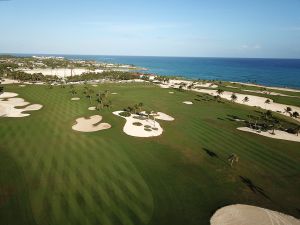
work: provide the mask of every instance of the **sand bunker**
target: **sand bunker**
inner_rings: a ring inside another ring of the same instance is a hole
[[[116,111],[112,113],[127,120],[126,121],[126,122],[123,129],[124,133],[125,133],[130,136],[139,137],[153,137],[161,135],[163,133],[163,129],[162,128],[158,122],[153,120],[147,116],[143,111],[141,114],[142,115],[132,114],[128,117],[121,116],[120,113],[125,112],[123,111]],[[174,120],[174,118],[166,114],[159,112],[156,113],[151,115],[155,117],[156,119],[170,121]]]
[[[116,92],[110,94],[115,95],[119,93],[114,93]]]
[[[200,82],[184,80],[176,80],[172,79],[167,83],[162,83],[158,85],[162,88],[179,88],[181,85],[183,89],[188,90],[188,86],[192,85],[195,88],[199,87],[212,88],[217,88],[218,86],[212,83],[208,82]]]
[[[40,110],[43,106],[39,104],[34,104],[30,105],[30,103],[25,101],[23,98],[14,98],[19,94],[8,92],[4,92],[4,93],[0,95],[0,117],[11,117],[15,118],[20,117],[25,117],[31,115],[29,114],[23,113],[23,112]],[[22,107],[24,108],[19,108]]]
[[[97,110],[96,109],[96,107],[89,107],[88,110],[93,111]]]
[[[154,116],[155,118],[155,119],[167,121],[173,121],[174,119],[174,118],[164,113],[160,112],[155,112],[157,113],[151,113],[150,116]],[[147,115],[145,111],[141,112],[141,114],[143,114],[146,118],[147,116]]]
[[[169,94],[174,94],[174,92],[169,92]]]
[[[192,105],[194,103],[190,101],[184,101],[183,103],[188,105]]]
[[[10,92],[5,92],[1,94],[0,95],[0,99],[11,98],[18,96],[18,94]]]
[[[3,84],[12,84],[21,83],[19,81],[10,79],[2,79],[4,80],[0,80],[0,83]]]
[[[76,119],[76,124],[72,126],[72,129],[77,131],[84,132],[94,132],[111,128],[111,125],[107,123],[100,123],[102,120],[102,116],[98,115],[95,115],[88,118],[81,117],[81,118]]]
[[[300,220],[288,215],[274,211],[263,208],[247,205],[235,204],[237,205],[232,205],[224,207],[216,211],[212,217],[210,221],[210,225],[255,225],[253,224],[262,225],[300,225]]]
[[[26,87],[26,85],[19,85],[19,87]]]
[[[266,131],[259,131],[246,127],[241,127],[237,128],[237,129],[242,131],[254,133],[260,135],[271,138],[285,140],[289,141],[300,142],[300,136],[295,135],[297,134],[293,134],[283,131],[279,130],[275,130],[274,133],[276,134],[272,134],[272,130]]]
[[[94,84],[95,85],[91,85],[94,87],[98,87],[98,85]]]
[[[81,99],[77,97],[76,97],[70,99],[73,101],[77,101]]]
[[[270,104],[265,103],[268,98],[258,96],[250,95],[243,94],[225,91],[220,96],[220,97],[228,100],[232,100],[231,99],[232,94],[235,94],[237,96],[236,103],[242,104],[250,106],[254,106],[262,108],[266,110],[270,110],[281,114],[290,117],[289,114],[285,114],[285,110],[287,107],[291,107],[292,111],[291,113],[295,111],[300,112],[300,107],[289,105],[282,104],[273,102],[270,98]],[[194,91],[209,94],[213,96],[217,96],[218,95],[217,90],[199,89],[194,89]],[[248,101],[244,101],[244,97],[248,97]],[[300,118],[292,118],[298,121],[300,121]]]

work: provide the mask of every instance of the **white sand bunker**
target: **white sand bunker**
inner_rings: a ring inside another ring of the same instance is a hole
[[[300,142],[300,136],[295,135],[297,134],[293,134],[283,131],[279,130],[275,130],[274,133],[274,135],[272,130],[266,131],[262,131],[256,130],[246,127],[241,127],[237,128],[237,129],[242,131],[254,133],[260,135],[271,138],[285,140],[289,141]]]
[[[224,207],[216,211],[212,217],[210,221],[210,225],[255,225],[253,224],[262,225],[300,225],[300,220],[288,215],[274,211],[263,208],[247,205],[235,204],[237,205],[232,205]]]
[[[139,137],[153,137],[161,135],[163,133],[163,129],[162,128],[158,122],[151,119],[151,118],[152,117],[148,118],[148,115],[141,113],[141,115],[133,114],[127,117],[121,115],[119,114],[125,111],[114,111],[113,114],[121,117],[127,120],[126,121],[126,122],[123,129],[124,133],[125,133],[130,136]],[[154,114],[149,114],[154,117],[155,117],[155,119],[170,121],[174,120],[174,118],[166,114],[159,112],[158,112]]]
[[[110,94],[114,95],[119,94],[114,92]]]
[[[98,85],[94,84],[95,85],[91,85],[94,87],[98,87]]]
[[[97,110],[96,109],[96,107],[89,107],[88,110],[93,111]]]
[[[102,116],[98,115],[95,115],[88,118],[81,117],[81,118],[76,119],[76,124],[72,126],[72,129],[77,131],[84,132],[94,132],[111,128],[111,125],[107,123],[100,123],[102,120]]]
[[[39,104],[34,104],[30,105],[30,103],[25,101],[23,98],[14,98],[19,94],[8,92],[4,92],[4,93],[0,95],[0,117],[11,117],[15,118],[20,117],[25,117],[31,115],[29,114],[23,113],[23,112],[40,110],[43,106]],[[24,108],[19,108],[22,107]]]
[[[153,112],[155,113],[151,113],[150,116],[154,116],[156,120],[157,119],[167,121],[173,121],[174,119],[174,118],[164,113],[160,112]],[[144,111],[140,113],[143,114],[145,116],[147,116],[146,112]]]
[[[77,97],[76,97],[70,99],[73,101],[77,101],[81,99]]]
[[[19,85],[19,87],[26,87],[26,85]]]
[[[192,105],[194,103],[190,101],[184,101],[183,103],[188,105]]]
[[[19,81],[10,79],[2,79],[4,80],[0,80],[0,83],[3,84],[12,84],[21,83]]]
[[[169,92],[169,94],[174,94],[174,92]]]

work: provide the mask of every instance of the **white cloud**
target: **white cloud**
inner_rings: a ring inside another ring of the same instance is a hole
[[[253,45],[249,44],[242,44],[244,45],[240,46],[240,49],[247,50],[257,50],[261,49],[261,45],[257,44],[251,44]]]

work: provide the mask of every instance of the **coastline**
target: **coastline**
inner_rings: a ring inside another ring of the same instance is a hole
[[[282,87],[268,86],[260,84],[255,84],[251,83],[239,82],[231,81],[229,82],[233,84],[235,83],[243,85],[258,87],[271,89],[276,90],[286,91],[295,92],[300,92],[300,87],[299,89],[288,87]]]
[[[252,83],[273,88],[288,88],[298,90],[300,90],[300,59],[293,59],[249,58],[231,58],[209,57],[165,57],[143,56],[136,56],[92,55],[46,54],[19,54],[15,53],[14,56],[30,57],[34,55],[62,57],[69,60],[80,60],[93,61],[117,64],[125,64],[134,65],[138,68],[132,71],[135,72],[147,73],[165,76],[176,77],[182,77],[195,80],[199,79],[206,80],[222,81],[240,83]],[[148,68],[147,72],[140,68]]]

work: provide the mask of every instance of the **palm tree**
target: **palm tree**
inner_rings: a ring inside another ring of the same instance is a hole
[[[299,135],[300,129],[300,125],[298,125],[296,129],[296,133],[298,137]]]
[[[154,124],[154,128],[155,126],[156,122],[155,124],[156,120],[156,119],[155,115],[158,113],[154,111],[151,111],[151,113],[153,118]]]
[[[178,91],[183,91],[183,87],[185,86],[181,85],[180,85],[178,89],[180,90]]]
[[[247,115],[248,119],[248,122],[251,129],[252,129],[252,120],[253,116],[251,115]]]
[[[243,100],[243,102],[248,102],[249,100],[250,99],[246,96]]]
[[[281,125],[279,121],[272,121],[272,133],[271,134],[275,135],[275,129],[278,129]]]
[[[109,93],[109,90],[105,90],[104,93],[105,98],[107,98]]]
[[[291,111],[292,111],[291,107],[286,107],[284,110],[284,112],[291,115]]]
[[[216,95],[218,96],[214,96],[214,99],[219,102],[220,102],[221,97],[219,96],[221,95]]]
[[[237,100],[237,97],[234,93],[231,95],[231,99],[233,102]]]
[[[297,118],[299,117],[299,113],[296,111],[294,111],[292,115],[292,117]],[[1,94],[1,90],[0,92]]]
[[[267,104],[270,104],[271,103],[270,99],[268,99],[264,102]]]
[[[224,90],[220,89],[217,90],[218,95],[222,95],[224,92]]]
[[[151,112],[151,111],[148,110],[144,112],[147,114],[148,120],[149,120]]]
[[[92,101],[92,96],[94,92],[94,90],[89,88],[88,90],[87,88],[86,94],[90,101],[90,103],[92,103],[91,99]]]
[[[74,87],[74,85],[70,85],[71,92],[73,95],[77,94],[77,92]]]
[[[273,114],[272,116],[272,111],[268,110],[263,114],[265,114],[265,118],[268,119],[268,118],[272,118]]]
[[[228,158],[227,160],[229,161],[231,167],[232,167],[234,162],[238,162],[239,160],[239,158],[236,154],[232,153]]]
[[[142,107],[145,105],[141,102],[138,104],[139,112],[143,111],[142,110]]]
[[[139,110],[139,105],[137,104],[136,103],[133,107],[134,114],[136,114]]]
[[[110,110],[112,107],[112,101],[110,99],[107,104],[107,106]]]

